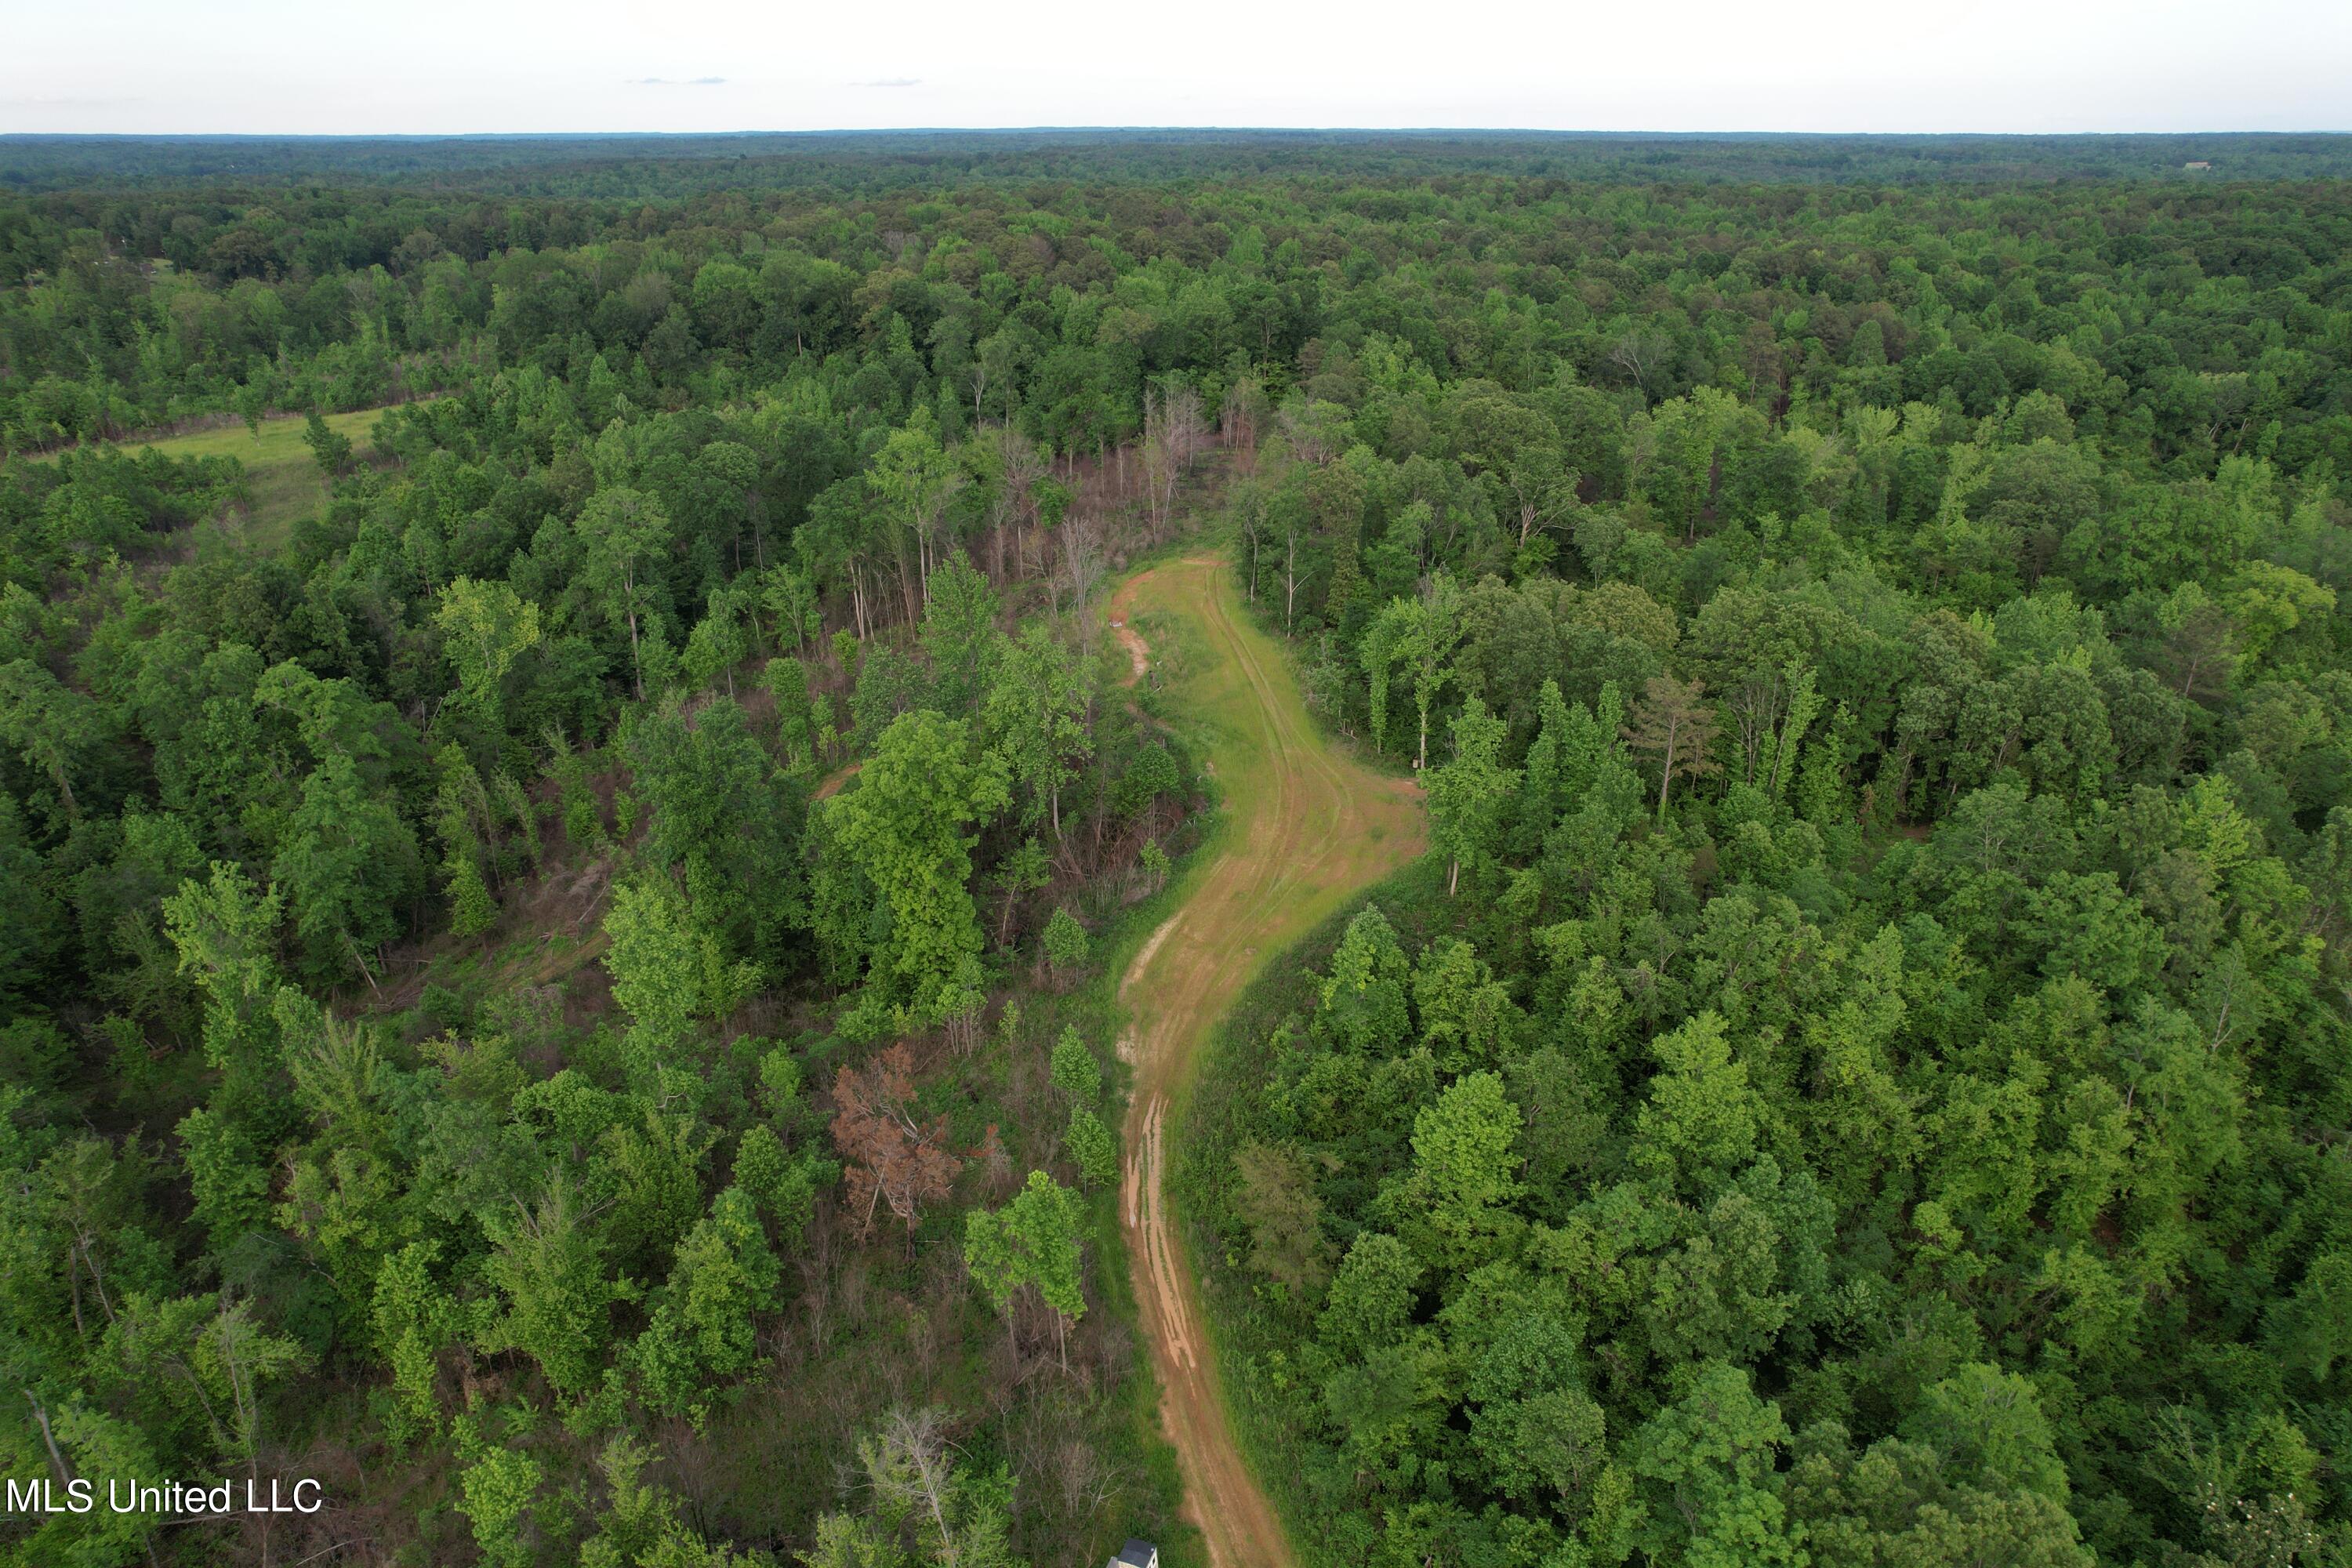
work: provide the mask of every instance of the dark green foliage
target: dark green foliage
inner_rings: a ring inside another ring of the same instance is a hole
[[[1463,827],[1442,770],[1432,789],[1442,857],[1313,944],[1314,972],[1269,976],[1213,1072],[1184,1178],[1235,1268],[1214,1280],[1244,1352],[1243,1403],[1334,1542],[1438,1542],[1530,1541],[1575,1561],[2085,1563],[2200,1552],[2218,1561],[2322,1561],[2347,1537],[2342,1506],[2307,1480],[2341,1454],[2346,1268],[2337,1247],[2352,1191],[2323,1148],[2352,1102],[2340,1051],[2325,1064],[2301,1043],[2306,1029],[2341,1044],[2342,939],[2294,931],[2331,879],[2338,807],[2311,832],[2286,812],[2258,821],[2230,765],[2127,780],[2110,763],[2018,765],[2069,732],[2000,717],[1992,766],[1921,798],[1916,833],[1890,833],[1853,800],[1814,770],[1873,767],[1851,716],[1820,731],[1817,667],[1719,663],[1722,781],[1693,780],[1656,818],[1612,778],[1638,766],[1623,741],[1549,687],[1516,769],[1483,738],[1456,754],[1506,797],[1497,835]],[[2044,588],[1968,628],[1923,609],[1912,642],[1968,634],[1984,663],[1950,689],[1967,714],[2055,638],[2078,650],[2055,674],[2117,657],[2095,618]],[[1788,590],[1736,607],[1750,647],[1822,606]],[[1735,645],[1724,589],[1700,613],[1694,660]],[[1917,765],[1893,703],[1878,777]],[[1444,897],[1490,844],[1489,900]],[[1464,700],[1456,734],[1490,722],[1475,694]]]
[[[677,869],[701,921],[725,934],[734,953],[772,960],[785,950],[788,931],[807,923],[802,840],[806,807],[804,789],[781,773],[752,734],[742,709],[728,697],[712,697],[689,717],[674,705],[641,718],[625,729],[624,742],[647,816],[645,847],[656,863]]]
[[[352,444],[349,438],[332,430],[316,408],[307,413],[304,439],[323,476],[330,479],[341,475],[350,468],[353,454]]]
[[[1394,1563],[2320,1562],[2347,1551],[2352,1361],[2346,998],[2352,977],[2352,422],[2343,147],[2327,138],[2200,139],[2223,184],[2183,175],[2179,142],[1023,136],[337,145],[10,142],[0,218],[0,1292],[6,1473],[240,1474],[349,1447],[348,1499],[387,1559],[610,1564],[718,1561],[702,1536],[771,1551],[1065,1561],[1166,1500],[1098,1287],[1118,1151],[1090,994],[1125,899],[1166,877],[1203,782],[1102,624],[1104,576],[1222,509],[1247,595],[1297,644],[1322,716],[1422,771],[1443,859],[1269,977],[1235,1060],[1205,1080],[1192,1189],[1245,1397],[1323,1556]],[[364,461],[316,415],[291,529],[254,527],[238,464],[121,452],[104,439],[181,421],[383,407]],[[215,1537],[131,1521],[9,1536],[26,1563],[211,1560]],[[1034,1039],[994,1000],[1033,961],[1057,991]],[[835,1155],[908,1221],[866,1226]]]

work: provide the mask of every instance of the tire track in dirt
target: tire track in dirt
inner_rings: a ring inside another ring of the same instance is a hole
[[[1248,621],[1223,560],[1191,557],[1139,574],[1116,595],[1110,612],[1131,626],[1139,607],[1191,622],[1206,656],[1176,684],[1174,710],[1223,790],[1223,821],[1183,903],[1138,952],[1119,987],[1131,1026],[1119,1049],[1136,1073],[1127,1119],[1121,1212],[1139,1311],[1162,1390],[1162,1419],[1180,1460],[1186,1518],[1202,1529],[1214,1568],[1289,1568],[1293,1558],[1276,1512],[1239,1453],[1230,1427],[1182,1236],[1163,1193],[1171,1110],[1181,1110],[1209,1033],[1265,961],[1298,939],[1352,895],[1423,853],[1427,837],[1416,785],[1373,773],[1338,751],[1318,732],[1279,647]]]

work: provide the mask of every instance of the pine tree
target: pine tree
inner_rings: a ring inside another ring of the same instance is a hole
[[[1682,682],[1662,675],[1647,681],[1644,700],[1635,705],[1622,735],[1633,750],[1656,757],[1661,771],[1656,818],[1663,825],[1672,782],[1678,773],[1686,778],[1705,777],[1719,772],[1722,764],[1710,753],[1719,722],[1714,706],[1705,701],[1701,681]]]

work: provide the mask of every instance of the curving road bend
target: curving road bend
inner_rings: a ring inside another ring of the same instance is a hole
[[[1122,1215],[1139,1312],[1162,1389],[1162,1420],[1179,1457],[1187,1518],[1202,1531],[1214,1568],[1288,1568],[1294,1560],[1275,1510],[1238,1451],[1228,1422],[1183,1238],[1162,1193],[1171,1108],[1181,1106],[1210,1032],[1264,962],[1303,936],[1354,894],[1422,855],[1427,843],[1418,786],[1367,770],[1318,732],[1278,644],[1252,625],[1223,559],[1194,557],[1155,567],[1128,581],[1114,598],[1110,613],[1129,629],[1139,611],[1188,621],[1193,649],[1175,687],[1183,724],[1222,787],[1224,819],[1182,903],[1139,950],[1122,980],[1119,996],[1131,1024],[1119,1049],[1134,1068],[1134,1089],[1126,1119]]]

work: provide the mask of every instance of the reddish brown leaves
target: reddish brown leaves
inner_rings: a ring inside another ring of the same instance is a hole
[[[947,1122],[944,1115],[919,1126],[908,1111],[914,1093],[912,1056],[903,1041],[878,1054],[861,1070],[844,1066],[838,1070],[834,1089],[836,1111],[829,1131],[848,1168],[846,1177],[849,1204],[860,1214],[860,1236],[869,1234],[877,1203],[886,1203],[912,1233],[924,1206],[946,1196],[962,1163],[944,1147]]]

